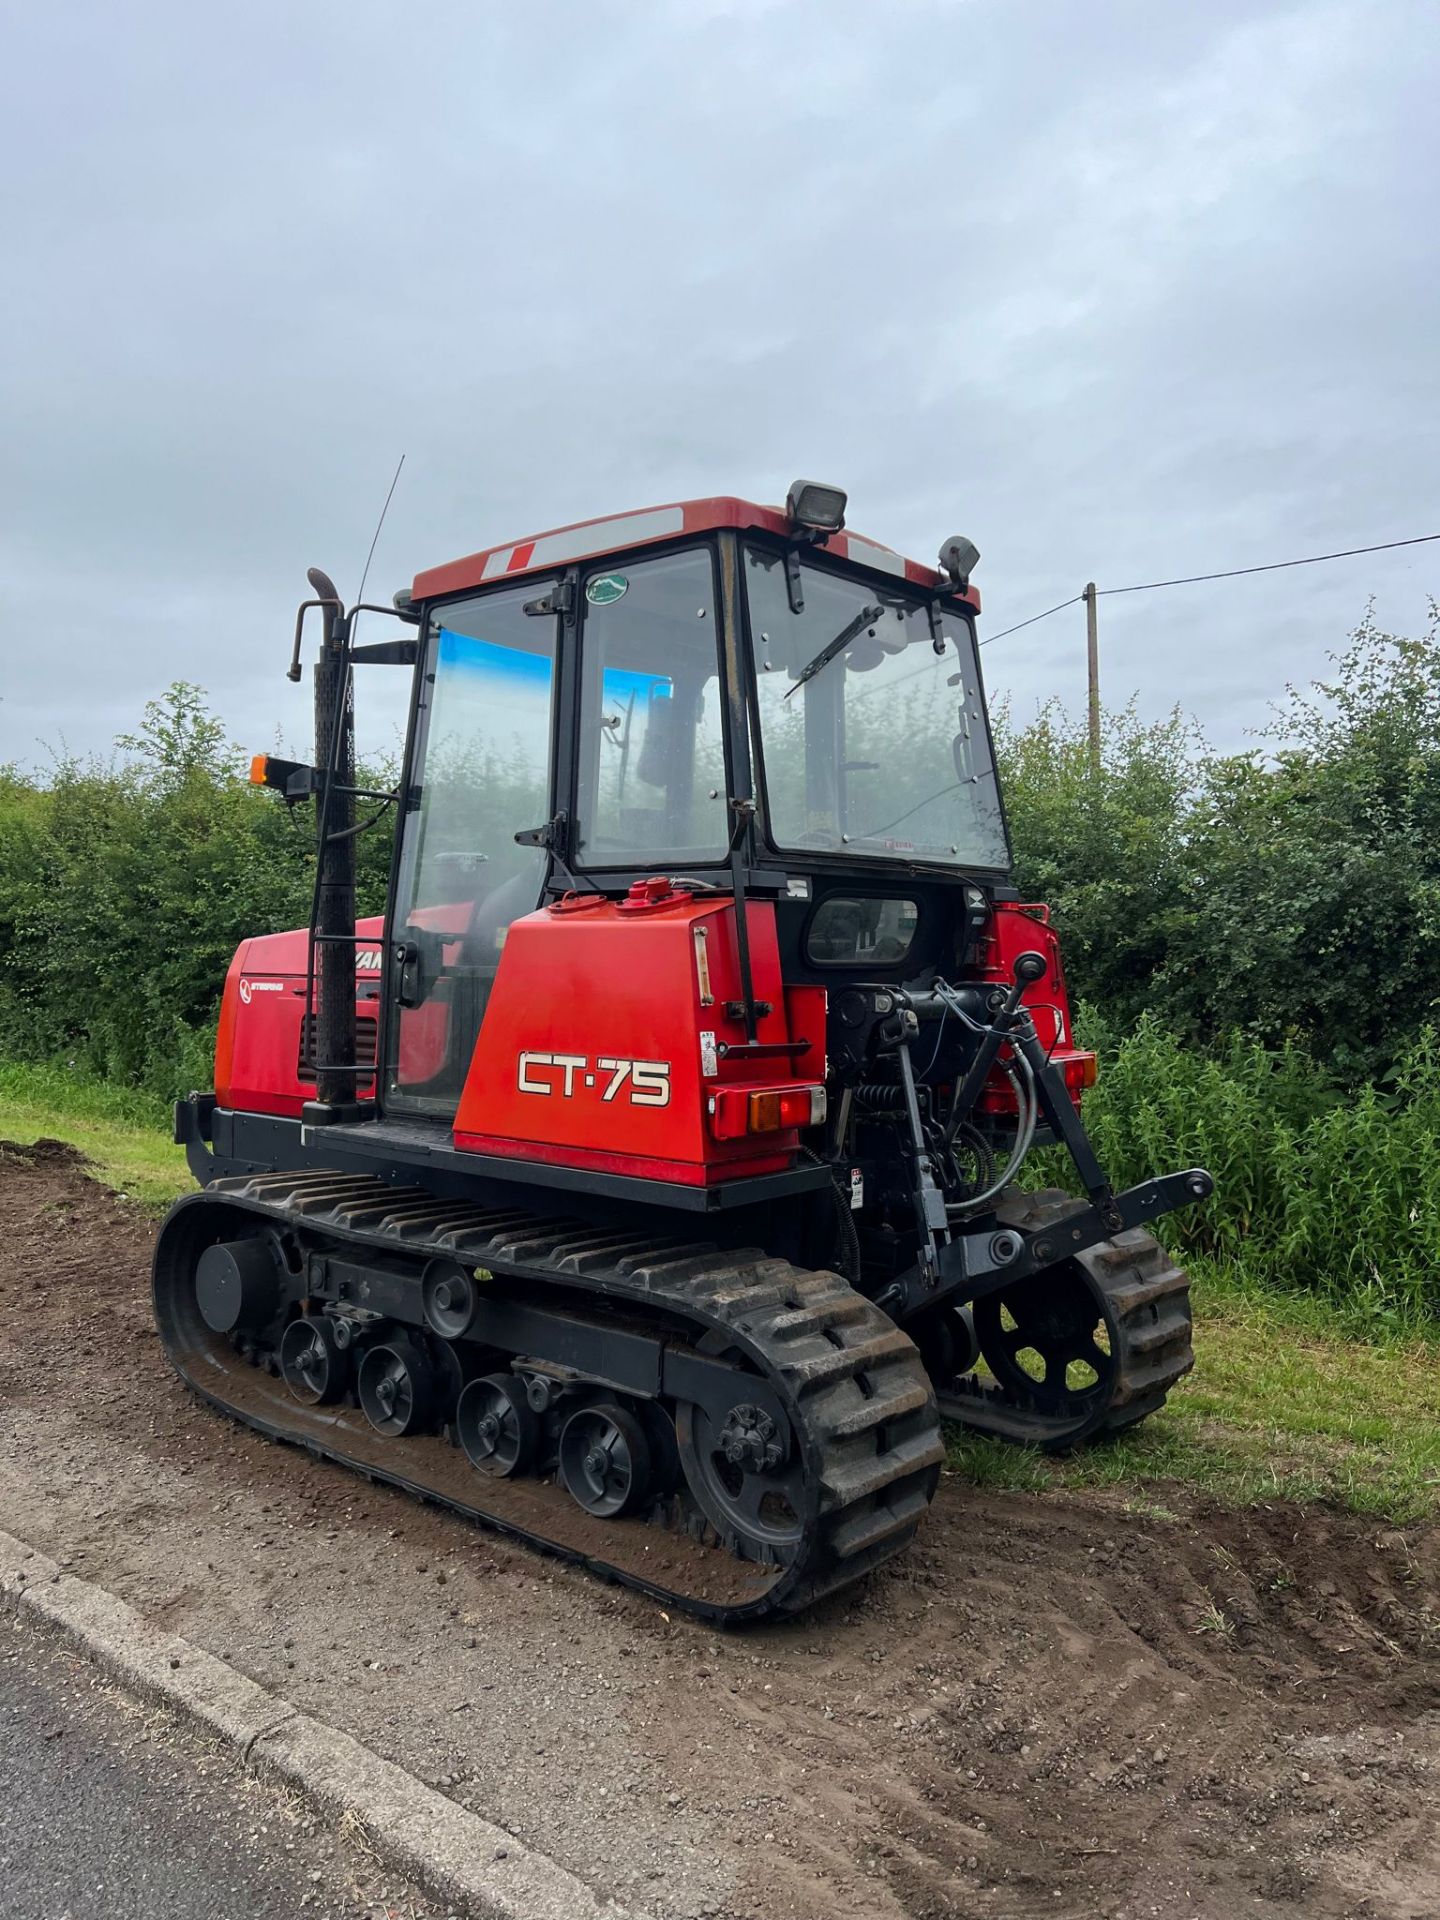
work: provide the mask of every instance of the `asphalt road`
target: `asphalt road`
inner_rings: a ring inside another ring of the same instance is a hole
[[[300,1803],[242,1773],[236,1759],[165,1713],[138,1706],[106,1686],[89,1663],[31,1624],[0,1619],[0,1909],[7,1920],[311,1920],[444,1920],[444,1915],[362,1852],[319,1823]]]

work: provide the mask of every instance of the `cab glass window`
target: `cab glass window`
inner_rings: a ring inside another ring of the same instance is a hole
[[[593,866],[629,866],[719,859],[727,848],[722,691],[718,660],[713,572],[709,549],[694,549],[635,563],[592,568],[583,578],[581,648],[582,675],[578,845],[581,862]]]
[[[397,1111],[452,1116],[465,1081],[510,923],[537,907],[546,858],[539,848],[516,845],[515,833],[543,824],[550,815],[555,620],[527,616],[525,607],[549,582],[526,584],[439,608],[428,631],[420,685],[410,792],[402,834],[396,905],[396,933],[412,958],[388,975],[397,1002],[390,1026],[386,1105]]]
[[[832,896],[820,902],[809,923],[805,944],[807,960],[816,965],[892,966],[903,962],[913,945],[918,922],[918,907],[913,899]]]
[[[831,852],[853,860],[920,859],[953,867],[1006,868],[1009,859],[972,628],[965,613],[949,607],[933,627],[928,606],[911,590],[800,560],[798,596],[790,591],[781,554],[752,546],[746,554],[746,576],[768,819],[773,842],[781,849]]]

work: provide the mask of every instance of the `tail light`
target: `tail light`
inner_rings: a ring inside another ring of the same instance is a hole
[[[711,1134],[718,1140],[735,1139],[748,1135],[800,1130],[823,1123],[826,1117],[826,1093],[823,1085],[793,1085],[788,1087],[751,1089],[743,1087],[717,1088],[708,1102]]]
[[[1060,1068],[1070,1100],[1078,1107],[1084,1091],[1097,1082],[1097,1055],[1091,1051],[1074,1050],[1051,1054],[1052,1064]],[[998,1066],[983,1088],[977,1103],[977,1112],[994,1117],[1015,1115],[1016,1109],[1016,1095],[1007,1076]]]
[[[1088,1051],[1076,1051],[1055,1057],[1055,1064],[1060,1066],[1068,1094],[1073,1104],[1079,1108],[1084,1091],[1097,1083],[1097,1055]]]
[[[784,1090],[775,1090],[749,1093],[747,1103],[747,1131],[752,1133],[769,1132],[793,1128],[803,1128],[823,1123],[826,1116],[826,1094],[823,1086],[806,1086]]]

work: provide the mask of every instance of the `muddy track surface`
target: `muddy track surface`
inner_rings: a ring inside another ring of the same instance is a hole
[[[549,1852],[596,1887],[658,1915],[754,1920],[989,1920],[998,1917],[1426,1920],[1440,1909],[1440,1529],[1393,1531],[1353,1515],[1277,1506],[1236,1513],[1166,1490],[1167,1520],[1131,1513],[1114,1496],[984,1495],[947,1479],[917,1543],[868,1586],[787,1625],[721,1635],[237,1429],[193,1402],[164,1363],[147,1308],[150,1223],[88,1179],[68,1148],[0,1149],[0,1523]]]

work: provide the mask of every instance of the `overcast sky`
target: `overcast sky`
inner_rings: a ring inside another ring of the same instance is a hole
[[[991,632],[1080,590],[1440,531],[1439,10],[1431,0],[1169,5],[1119,0],[526,1],[428,4],[2,0],[0,249],[0,761],[103,748],[172,679],[197,681],[247,748],[305,738],[308,694],[283,679],[294,605],[315,562],[351,594],[397,457],[408,456],[370,580],[384,598],[421,567],[576,518],[720,490],[773,501],[797,473],[846,485],[852,525],[927,562],[952,531],[975,538]],[[1179,700],[1221,745],[1239,745],[1286,681],[1315,674],[1373,595],[1383,623],[1416,632],[1440,580],[1439,545],[1251,580],[1101,603],[1106,695],[1158,712]],[[1046,694],[1083,699],[1083,621],[1078,607],[989,651],[989,681],[1027,713]],[[379,669],[361,690],[379,727]]]

